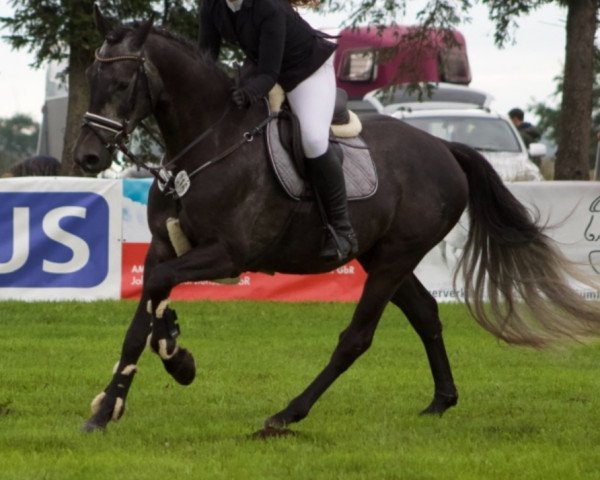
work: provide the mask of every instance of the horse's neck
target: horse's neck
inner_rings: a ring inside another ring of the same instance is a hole
[[[222,115],[229,97],[228,88],[214,66],[208,63],[192,59],[189,54],[171,45],[160,50],[160,54],[153,55],[152,60],[160,73],[164,88],[165,95],[159,103],[155,112],[155,116],[170,154],[182,149],[192,140],[205,131],[219,119]]]

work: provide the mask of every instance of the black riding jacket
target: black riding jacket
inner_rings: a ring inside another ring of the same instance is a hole
[[[242,85],[254,96],[264,96],[277,81],[285,91],[290,91],[317,70],[331,55],[337,45],[327,40],[325,34],[314,29],[295,11],[287,0],[244,0],[241,9],[234,13],[227,5],[225,0],[204,0],[200,13],[200,28],[199,39],[200,49],[207,50],[216,61],[223,41],[239,46],[250,60],[257,65],[256,73]]]

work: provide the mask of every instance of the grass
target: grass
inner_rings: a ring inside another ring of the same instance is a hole
[[[171,381],[155,356],[146,353],[140,361],[123,420],[110,424],[106,433],[83,434],[79,428],[89,414],[89,402],[108,383],[134,303],[124,301],[85,303],[35,303],[3,302],[0,343],[0,479],[129,479],[189,478],[196,479],[549,479],[600,478],[600,432],[598,422],[600,387],[598,380],[599,345],[544,352],[513,348],[499,343],[478,327],[460,305],[442,305],[446,342],[460,395],[459,404],[440,419],[416,416],[431,400],[432,380],[421,344],[399,312],[391,307],[386,311],[371,349],[326,392],[305,420],[292,427],[297,435],[261,441],[249,438],[266,417],[281,409],[310,382],[327,361],[341,331],[349,319],[353,306],[348,304],[284,304],[241,302],[175,302],[182,329],[181,343],[195,354],[199,374],[193,385],[184,388]]]

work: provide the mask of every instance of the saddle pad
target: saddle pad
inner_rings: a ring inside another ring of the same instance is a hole
[[[330,142],[338,143],[343,153],[343,167],[347,196],[349,201],[369,198],[376,193],[378,182],[377,174],[367,145],[361,137],[349,138],[331,137]],[[295,200],[302,200],[312,197],[310,186],[299,175],[290,156],[280,141],[276,120],[268,123],[266,131],[266,138],[269,155],[275,174],[286,193]]]

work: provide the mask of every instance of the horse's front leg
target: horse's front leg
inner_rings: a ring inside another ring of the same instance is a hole
[[[137,370],[137,363],[146,345],[148,337],[151,331],[152,316],[147,310],[148,294],[144,291],[132,321],[126,333],[123,343],[119,360],[115,366],[111,380],[104,390],[92,400],[92,415],[83,426],[84,431],[104,430],[109,421],[116,421],[123,415],[125,408],[125,401],[134,376]],[[144,265],[144,276],[147,277],[158,262],[167,258],[174,256],[174,254],[168,245],[153,238]]]
[[[172,289],[177,285],[189,281],[212,280],[219,278],[238,276],[239,272],[234,269],[233,263],[222,244],[215,244],[208,247],[196,248],[190,250],[178,257],[158,265],[146,279],[144,283],[144,290],[147,294],[147,311],[152,317],[152,331],[149,343],[152,350],[160,357],[167,372],[179,383],[183,385],[189,385],[194,380],[196,371],[194,359],[189,351],[179,346],[176,340],[179,333],[179,329],[175,312],[168,307],[168,298]]]
[[[125,403],[127,395],[137,369],[136,364],[144,349],[147,337],[150,332],[150,315],[146,312],[143,300],[138,306],[137,310],[124,339],[121,356],[114,369],[112,379],[105,389],[93,399],[91,406],[92,415],[83,426],[84,431],[104,430],[109,421],[116,421],[122,416],[125,410]]]

